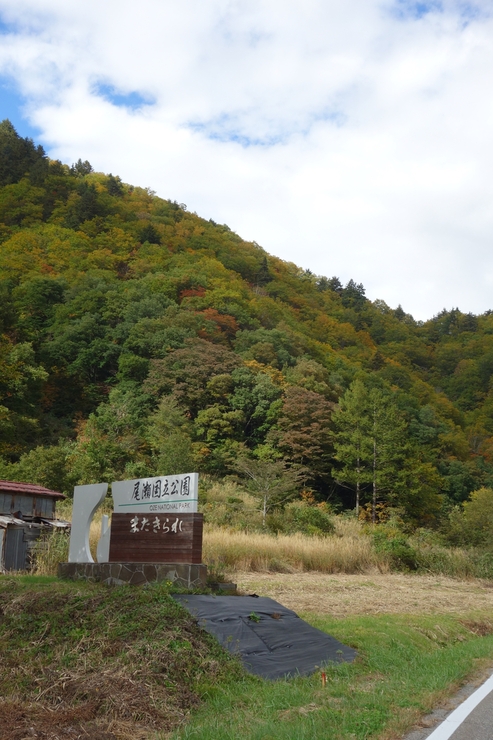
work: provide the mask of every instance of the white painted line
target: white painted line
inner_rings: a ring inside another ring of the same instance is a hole
[[[451,736],[468,716],[493,689],[493,675],[447,717],[427,738],[427,740],[448,740]]]

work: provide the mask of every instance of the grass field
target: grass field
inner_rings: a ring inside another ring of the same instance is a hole
[[[476,579],[459,580],[443,576],[394,573],[388,574],[377,573],[354,575],[312,573],[297,573],[295,577],[284,574],[253,573],[243,572],[232,575],[243,593],[256,593],[274,598],[298,613],[309,612],[340,618],[362,615],[401,614],[426,615],[430,614],[443,615],[448,614],[465,615],[479,611],[490,615],[493,621],[493,582]]]
[[[63,583],[51,577],[0,577],[0,726],[7,740],[23,740],[27,737],[48,740],[86,736],[93,740],[213,740],[290,740],[399,738],[424,714],[472,675],[493,664],[492,590],[487,583],[395,574],[349,575],[237,573],[241,588],[272,596],[297,610],[307,621],[360,651],[356,663],[327,667],[327,686],[323,689],[318,671],[313,677],[267,682],[247,674],[170,599],[167,585],[141,589],[129,587],[111,588],[96,585]]]
[[[273,597],[317,627],[358,650],[358,658],[353,665],[329,665],[324,689],[318,671],[311,677],[269,683],[246,674],[170,600],[169,586],[140,589],[61,583],[51,576],[67,554],[68,538],[54,536],[40,552],[37,576],[0,577],[0,727],[8,728],[7,740],[53,740],[87,735],[92,740],[314,740],[395,740],[466,680],[493,664],[493,581],[473,577],[484,568],[472,552],[442,547],[428,541],[414,541],[420,569],[415,573],[393,572],[392,552],[375,548],[371,531],[353,519],[337,518],[335,534],[328,537],[247,533],[207,525],[204,535],[204,559],[213,573],[237,582],[240,592]],[[99,536],[100,516],[90,529],[93,550]]]
[[[315,626],[328,632],[347,644],[357,647],[361,655],[354,664],[335,665],[329,668],[327,685],[323,689],[319,673],[307,678],[267,683],[250,678],[220,686],[209,692],[202,707],[193,714],[189,723],[171,736],[176,740],[315,740],[346,740],[376,738],[387,740],[401,737],[426,713],[442,700],[468,676],[493,660],[493,636],[477,636],[492,631],[492,624],[479,615],[464,621],[452,616],[436,617],[384,615],[369,617],[352,617],[342,621],[311,614],[304,616]]]
[[[333,519],[336,531],[329,536],[310,536],[302,533],[276,534],[260,531],[244,531],[214,525],[205,521],[203,545],[203,559],[212,575],[220,579],[222,575],[240,572],[296,573],[311,572],[339,574],[370,573],[385,573],[398,570],[411,570],[461,579],[468,578],[480,578],[493,579],[493,552],[442,546],[436,533],[426,532],[409,537],[387,525],[368,526],[352,517],[337,516]],[[64,534],[56,533],[39,545],[36,570],[38,574],[56,574],[58,562],[66,560],[68,555],[68,539]],[[95,558],[97,542],[100,536],[102,513],[111,513],[112,506],[109,498],[98,511],[91,525],[90,536],[91,550]],[[68,499],[59,508],[58,515],[71,521],[72,504]]]
[[[366,739],[395,740],[402,737],[420,718],[448,696],[467,678],[488,666],[493,668],[493,590],[491,582],[471,579],[462,581],[445,577],[374,573],[370,575],[330,575],[310,572],[293,575],[244,572],[234,574],[241,592],[269,596],[293,609],[309,623],[359,650],[356,664],[333,666],[328,670],[328,686],[322,688],[319,674],[290,682],[259,683],[247,688],[237,683],[217,689],[186,726],[173,735],[174,739],[257,740],[300,740],[333,738],[340,740]]]
[[[206,527],[204,534],[203,556],[206,563],[218,564],[226,570],[243,571],[293,572],[312,571],[331,573],[363,573],[377,570],[386,572],[390,569],[389,559],[385,554],[377,553],[372,546],[371,537],[362,532],[360,524],[355,520],[339,519],[335,536],[325,537],[309,536],[301,534],[278,535],[232,531],[225,529]]]

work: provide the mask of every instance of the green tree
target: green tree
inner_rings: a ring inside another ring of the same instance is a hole
[[[361,310],[367,300],[365,296],[365,289],[362,283],[358,284],[351,278],[341,292],[342,298],[342,304],[347,308],[353,308],[356,310]]]
[[[265,255],[262,259],[261,264],[256,276],[256,281],[255,281],[258,286],[263,286],[272,281],[272,277],[269,270],[267,259]]]
[[[247,491],[259,501],[259,505],[262,512],[262,523],[265,528],[267,514],[277,507],[282,507],[285,503],[293,498],[301,488],[304,475],[304,470],[289,467],[285,461],[272,459],[255,459],[240,455],[231,466],[240,476]]]
[[[91,173],[94,171],[92,166],[88,160],[82,161],[80,157],[77,162],[73,164],[70,169],[71,174],[77,176],[82,177]]]
[[[53,446],[38,446],[34,449],[22,455],[18,463],[11,466],[10,475],[12,480],[41,485],[53,490],[71,495],[73,486],[77,481],[72,478],[67,462],[67,458],[70,453],[72,443]]]
[[[319,394],[330,401],[337,401],[337,395],[328,371],[323,365],[308,357],[304,356],[296,360],[296,366],[287,368],[285,372],[286,380],[289,385],[298,386],[302,387]]]
[[[31,174],[36,183],[48,172],[48,161],[42,146],[36,146],[30,138],[20,138],[9,119],[4,119],[0,124],[0,186],[19,182],[25,175]]]
[[[334,424],[336,431],[334,442],[335,458],[341,462],[343,467],[335,473],[339,480],[350,483],[356,487],[356,507],[359,512],[361,488],[363,484],[371,484],[371,497],[372,523],[376,521],[376,504],[383,499],[392,503],[398,503],[398,495],[401,485],[401,476],[407,451],[406,426],[401,414],[390,394],[376,388],[368,390],[360,380],[355,380],[344,395],[338,411],[334,414]]]
[[[122,196],[124,191],[120,177],[114,176],[110,173],[107,180],[106,186],[109,194],[113,196]]]
[[[255,373],[245,366],[232,371],[230,378],[234,384],[234,389],[228,398],[229,405],[235,410],[241,411],[243,415],[242,437],[249,447],[253,447],[264,442],[266,435],[278,416],[281,405],[280,399],[282,391],[278,384],[274,383],[270,375],[262,371]]]
[[[173,396],[166,396],[161,399],[157,410],[150,416],[145,435],[153,454],[152,466],[156,475],[168,475],[192,472],[195,466],[192,438],[192,425]]]
[[[493,547],[493,489],[484,487],[471,493],[469,500],[465,501],[462,508],[457,507],[451,512],[446,534],[449,540],[455,545],[470,546]]]
[[[140,230],[140,240],[142,243],[147,242],[150,244],[161,244],[160,234],[152,223],[148,223]]]
[[[69,455],[69,463],[79,483],[83,484],[104,481],[109,482],[123,478],[150,474],[150,451],[145,435],[150,406],[150,399],[139,391],[138,387],[130,382],[111,391],[107,402],[100,404],[95,412],[89,415],[87,422],[83,422],[80,426],[76,445]]]
[[[40,340],[41,331],[45,328],[52,317],[56,305],[62,303],[64,299],[64,286],[60,281],[43,277],[35,277],[30,280],[26,280],[13,290],[12,294],[15,307],[18,312],[18,326],[24,338],[30,341]]]
[[[368,400],[368,392],[361,380],[356,380],[342,397],[332,417],[335,432],[334,441],[334,458],[339,464],[334,470],[334,475],[338,483],[354,485],[355,493],[355,515],[359,517],[362,485],[371,482],[371,471],[368,464],[371,453],[371,419],[367,412]]]
[[[15,344],[6,336],[0,336],[0,454],[13,459],[34,444],[39,431],[39,403],[42,386],[49,375],[44,368],[37,363],[33,349],[30,343],[21,343]]]

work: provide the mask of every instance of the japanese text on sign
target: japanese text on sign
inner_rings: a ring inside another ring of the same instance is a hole
[[[193,473],[170,476],[162,476],[151,478],[116,482],[112,483],[112,491],[115,511],[151,513],[164,512],[182,512],[196,513],[198,501],[198,473]]]
[[[174,496],[189,497],[190,493],[190,474],[181,478],[171,479],[171,484],[169,478],[157,479],[155,483],[151,483],[147,481],[136,480],[134,483],[132,494],[132,499],[136,501],[164,498],[170,496]]]
[[[141,532],[152,532],[156,534],[160,532],[167,535],[167,533],[176,534],[183,531],[183,520],[178,517],[175,520],[163,517],[155,516],[155,518],[142,516],[142,517],[135,515],[130,521],[130,532],[134,534]]]

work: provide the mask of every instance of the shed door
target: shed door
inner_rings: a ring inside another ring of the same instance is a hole
[[[27,543],[24,538],[24,530],[22,527],[18,528],[10,526],[6,529],[4,546],[5,558],[4,562],[6,570],[25,570],[27,566],[26,562],[27,558]]]

